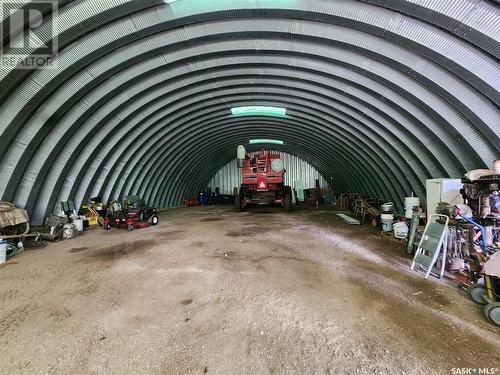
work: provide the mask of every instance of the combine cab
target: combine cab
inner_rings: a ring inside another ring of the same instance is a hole
[[[238,155],[237,157],[238,167],[242,169],[242,183],[238,193],[235,198],[235,206],[237,211],[244,211],[247,207],[252,206],[273,205],[282,207],[285,212],[291,211],[292,207],[292,191],[290,187],[284,185],[284,173],[285,175],[284,161],[278,153],[263,150],[258,153],[252,154],[247,154],[244,146],[238,146]]]

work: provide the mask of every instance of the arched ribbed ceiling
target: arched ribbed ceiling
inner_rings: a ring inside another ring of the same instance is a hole
[[[161,207],[177,205],[183,196],[194,194],[207,185],[213,175],[235,156],[235,147],[251,138],[277,138],[286,143],[278,149],[298,156],[315,167],[324,176],[333,176],[332,186],[337,192],[353,191],[398,202],[412,191],[423,197],[426,178],[459,177],[471,169],[490,167],[494,159],[500,158],[500,8],[497,2],[482,0],[367,0],[363,1],[285,0],[179,0],[169,3],[155,0],[59,1],[57,70],[0,69],[0,196],[27,209],[37,223],[61,200],[73,200],[78,204],[93,195],[115,200],[128,193],[143,195],[151,204]],[[287,118],[255,117],[232,117],[230,108],[257,105],[287,108]],[[36,31],[45,43],[52,38],[43,26]],[[47,25],[51,16],[51,7],[41,7]],[[12,36],[5,32],[2,42],[6,52]],[[37,51],[26,50],[27,56]]]

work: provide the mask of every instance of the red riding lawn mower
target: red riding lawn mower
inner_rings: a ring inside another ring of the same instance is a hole
[[[106,230],[108,230],[112,227],[125,228],[129,231],[139,228],[143,228],[158,224],[159,220],[156,208],[146,207],[145,201],[137,196],[128,196],[123,199],[122,204],[116,202],[110,205],[103,225]]]
[[[237,211],[243,211],[248,207],[254,205],[258,206],[269,205],[281,206],[286,213],[292,210],[292,187],[284,185],[284,175],[285,173],[284,162],[279,153],[266,150],[262,150],[254,154],[248,154],[243,146],[239,145],[237,152],[237,157],[238,167],[242,169],[242,183],[238,193],[235,197],[235,207]]]

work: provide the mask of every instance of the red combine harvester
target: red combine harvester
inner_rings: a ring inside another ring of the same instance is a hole
[[[242,183],[238,193],[235,198],[235,206],[237,211],[243,211],[248,207],[252,205],[273,205],[282,206],[285,212],[291,211],[292,207],[292,191],[290,186],[284,186],[284,175],[285,173],[284,162],[280,155],[271,151],[263,150],[254,154],[248,154],[243,146],[238,146],[237,157],[238,167],[242,169]]]

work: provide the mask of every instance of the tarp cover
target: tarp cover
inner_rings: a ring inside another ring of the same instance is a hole
[[[7,226],[12,226],[28,222],[28,215],[26,210],[22,209],[16,209],[18,208],[7,211],[0,212],[0,228],[9,227]]]

